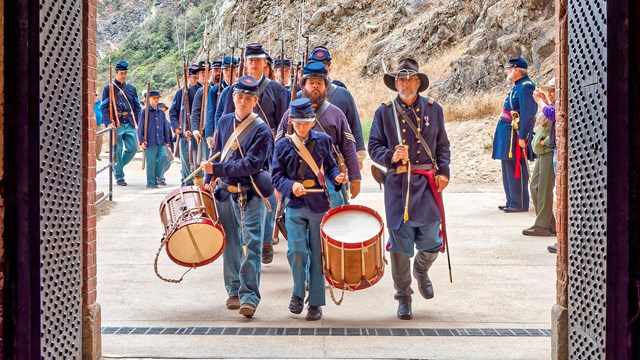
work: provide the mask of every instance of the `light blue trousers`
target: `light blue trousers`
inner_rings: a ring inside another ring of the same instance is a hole
[[[117,163],[113,168],[116,180],[124,180],[125,175],[123,170],[126,165],[131,162],[137,152],[138,146],[137,132],[134,126],[128,123],[122,123],[118,128],[117,132],[116,149]]]
[[[292,271],[293,281],[293,294],[303,299],[305,298],[305,284],[307,277],[307,270],[308,268],[309,290],[309,305],[314,306],[323,306],[326,304],[325,297],[325,282],[322,269],[322,248],[320,236],[320,223],[325,213],[315,213],[311,211],[306,206],[299,209],[287,208],[285,214],[285,218],[288,237],[288,242],[287,258]]]

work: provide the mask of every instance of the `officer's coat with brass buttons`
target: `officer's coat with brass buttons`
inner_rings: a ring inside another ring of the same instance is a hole
[[[450,152],[450,144],[444,126],[444,117],[442,107],[436,102],[426,97],[419,96],[411,107],[407,107],[398,97],[396,109],[405,113],[422,135],[436,160],[439,169],[437,173],[449,176]],[[368,143],[368,151],[372,160],[390,169],[395,169],[400,164],[391,162],[395,148],[399,145],[391,101],[381,104],[375,113]],[[412,227],[420,227],[442,219],[431,191],[426,176],[412,173],[409,206],[409,216],[408,225]],[[407,189],[407,173],[390,175],[386,177],[384,192],[387,226],[393,230],[398,230],[403,220],[405,197]],[[424,148],[402,116],[398,113],[402,139],[402,145],[407,145],[409,150],[409,157],[413,165],[430,164],[431,161]]]

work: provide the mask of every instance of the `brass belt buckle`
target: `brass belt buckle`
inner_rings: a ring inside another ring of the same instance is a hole
[[[227,187],[227,191],[231,193],[238,193],[238,187],[231,185]]]
[[[398,165],[395,171],[396,174],[399,174],[406,173],[408,169],[406,165]]]
[[[303,187],[307,188],[311,188],[311,187],[315,186],[316,182],[314,180],[310,179],[305,179],[307,180],[303,180],[302,183]]]

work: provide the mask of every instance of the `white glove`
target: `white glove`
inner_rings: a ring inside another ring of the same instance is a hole
[[[212,137],[207,137],[206,140],[209,148],[212,149],[214,148],[214,138]]]

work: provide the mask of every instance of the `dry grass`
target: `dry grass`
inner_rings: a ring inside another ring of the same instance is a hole
[[[499,117],[500,115],[504,100],[504,94],[492,93],[484,93],[482,94],[471,95],[459,98],[456,102],[442,104],[444,111],[445,119],[447,122],[454,121],[460,121],[487,118],[490,117]]]

